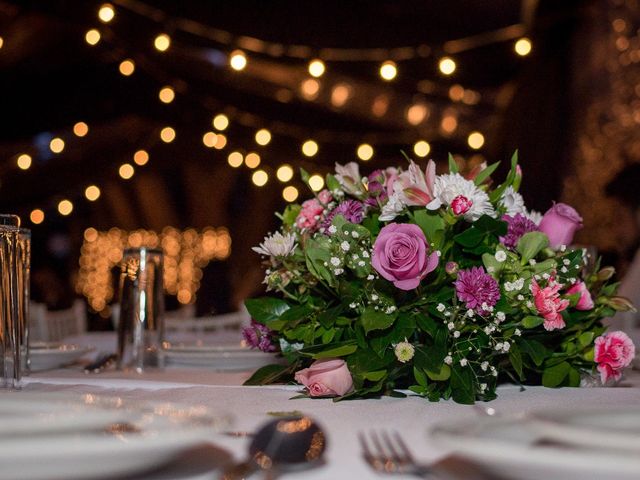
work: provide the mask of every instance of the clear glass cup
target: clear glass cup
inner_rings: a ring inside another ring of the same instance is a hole
[[[18,254],[19,230],[19,217],[12,215],[0,215],[0,329],[0,368],[2,372],[1,387],[15,389],[21,388],[22,368],[20,345],[21,334],[20,329],[21,325],[19,313],[19,271]]]
[[[23,374],[28,375],[30,371],[29,332],[29,322],[30,314],[29,310],[30,300],[31,238],[31,230],[24,228],[19,229],[17,258],[18,264],[18,281],[19,325],[19,335],[18,342],[21,355]]]
[[[163,254],[162,250],[143,247],[126,249],[122,259],[119,292],[120,314],[118,325],[117,369],[132,369],[141,373],[147,366],[156,366],[158,362],[158,356],[164,332]]]

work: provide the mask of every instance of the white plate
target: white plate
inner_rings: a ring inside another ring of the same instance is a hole
[[[30,354],[30,369],[33,371],[45,370],[64,366],[72,363],[93,350],[93,347],[77,345],[73,344],[45,343],[41,344],[30,345],[29,356]]]
[[[267,364],[276,363],[278,360],[273,353],[267,353],[245,347],[238,343],[205,345],[195,344],[185,344],[165,345],[160,354],[161,360],[167,366],[194,366],[225,371],[235,371],[252,370]]]
[[[429,432],[433,441],[450,449],[458,455],[475,462],[486,469],[490,474],[503,478],[533,480],[545,478],[561,478],[565,480],[593,480],[607,478],[622,480],[638,479],[640,472],[640,455],[631,455],[628,450],[610,449],[603,441],[595,448],[587,448],[573,442],[567,443],[544,443],[548,440],[559,442],[560,438],[554,439],[541,423],[533,418],[489,417],[485,418],[474,417],[462,421],[439,425]],[[615,415],[615,409],[601,411],[600,415]]]
[[[170,462],[187,449],[207,443],[216,431],[229,425],[228,417],[221,415],[214,416],[202,407],[181,407],[169,404],[156,404],[142,405],[126,402],[119,398],[97,397],[93,395],[74,396],[33,394],[26,392],[0,393],[0,412],[14,412],[17,419],[22,418],[27,426],[23,429],[22,434],[0,435],[0,480],[105,479],[145,471]],[[53,422],[54,428],[28,431],[34,416],[42,415],[57,416],[69,420],[69,413],[65,414],[65,408],[74,414],[73,422],[78,422],[81,428],[58,429],[59,422]],[[112,423],[109,413],[120,422],[125,421],[136,428],[136,432],[107,433]],[[25,407],[20,411],[15,402],[21,401]],[[93,422],[93,428],[86,428]]]

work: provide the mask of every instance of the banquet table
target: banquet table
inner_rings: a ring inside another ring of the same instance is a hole
[[[76,365],[33,373],[25,379],[23,392],[82,394],[89,393],[102,396],[115,396],[135,402],[168,402],[191,405],[204,405],[212,411],[230,413],[234,419],[231,429],[235,431],[253,431],[264,422],[273,418],[273,412],[301,412],[315,418],[327,432],[327,447],[324,463],[316,468],[286,474],[284,478],[296,479],[385,478],[368,467],[362,458],[357,434],[375,429],[387,429],[400,432],[418,460],[428,463],[441,459],[451,452],[429,437],[429,431],[435,424],[467,418],[472,419],[480,415],[477,408],[448,401],[433,403],[419,397],[370,399],[334,402],[330,399],[292,399],[301,389],[296,385],[241,386],[251,371],[219,371],[207,368],[150,368],[141,373],[111,370],[95,374],[85,374],[81,366]],[[554,389],[508,385],[498,387],[498,399],[488,404],[502,414],[518,414],[546,409],[579,408],[614,408],[640,405],[640,372],[630,371],[617,388],[570,388]],[[217,478],[206,461],[206,449],[192,454],[203,458],[175,462],[165,468],[123,478],[141,480],[179,479],[184,480]],[[213,442],[236,460],[243,459],[250,439],[220,434],[214,437]],[[101,345],[94,352],[111,345],[116,346],[114,333],[87,333],[71,339],[75,343]]]

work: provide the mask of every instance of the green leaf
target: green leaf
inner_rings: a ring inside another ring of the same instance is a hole
[[[542,383],[544,387],[554,388],[560,386],[565,379],[569,373],[571,367],[569,363],[564,361],[556,365],[548,368],[544,370],[542,377]]]
[[[425,370],[425,372],[430,379],[434,381],[445,381],[449,379],[451,375],[451,369],[449,365],[443,363],[438,370]]]
[[[546,234],[539,232],[527,232],[519,240],[516,249],[521,255],[523,265],[529,262],[530,259],[534,258],[541,251],[549,245],[549,240]]]
[[[321,312],[317,317],[318,322],[325,328],[329,328],[334,325],[342,312],[343,312],[344,308],[341,304],[336,306],[328,309]]]
[[[415,379],[418,384],[424,387],[426,387],[428,383],[427,377],[426,376],[422,369],[420,369],[414,366],[413,370]]]
[[[353,353],[357,350],[357,344],[350,344],[348,345],[344,345],[326,350],[312,355],[312,358],[317,359],[329,358],[342,357],[347,356]]]
[[[475,393],[473,375],[471,368],[467,367],[455,366],[451,370],[451,390],[452,398],[455,402],[463,404],[473,404],[475,401]]]
[[[576,369],[572,367],[569,371],[568,380],[568,386],[573,387],[579,387],[580,385],[581,377],[580,372]]]
[[[379,371],[368,372],[361,374],[364,379],[367,380],[376,382],[381,380],[382,379],[386,376],[387,372],[386,370],[377,370]]]
[[[506,235],[508,228],[507,222],[499,219],[495,219],[490,216],[485,214],[480,217],[477,221],[473,223],[473,227],[484,232],[493,234],[497,236],[501,236]]]
[[[283,321],[287,323],[296,321],[304,319],[308,317],[314,310],[311,306],[306,304],[294,306],[290,308],[285,311],[280,315],[279,320]]]
[[[429,242],[433,242],[436,236],[436,231],[441,231],[445,229],[445,224],[444,220],[440,215],[432,214],[425,209],[423,210],[417,210],[414,214],[414,220],[424,233]]]
[[[501,162],[495,162],[495,163],[489,166],[480,172],[476,177],[474,181],[475,185],[480,185],[496,170],[500,163]]]
[[[351,347],[356,346],[356,342],[353,340],[345,340],[347,341],[336,342],[326,345],[325,344],[313,345],[306,347],[298,351],[299,354],[306,356],[313,357],[318,354],[325,352],[341,351],[342,347]],[[345,349],[346,352],[350,349]]]
[[[397,311],[391,314],[387,314],[380,310],[376,310],[372,307],[367,307],[361,315],[360,319],[366,334],[374,330],[386,329],[393,324],[397,315]]]
[[[578,337],[578,341],[581,346],[584,347],[590,346],[592,342],[595,335],[594,332],[589,331],[591,332],[585,332],[579,335]]]
[[[517,174],[516,170],[517,166],[518,158],[518,151],[516,150],[512,156],[511,161],[511,168],[509,172],[505,181],[499,186],[489,194],[490,200],[494,204],[499,201],[507,187],[514,184]]]
[[[330,174],[326,174],[326,182],[327,188],[331,191],[339,190],[340,188],[340,184],[334,175]]]
[[[522,356],[520,350],[516,344],[512,344],[510,348],[509,353],[509,358],[512,365],[520,380],[523,381],[525,378],[523,374],[523,369]]]
[[[459,171],[458,166],[452,154],[450,153],[449,152],[448,157],[449,171],[451,174],[458,173]]]
[[[473,226],[454,236],[454,241],[464,247],[471,248],[479,245],[482,241],[485,235],[486,234]]]
[[[521,322],[521,324],[524,328],[531,329],[536,327],[544,323],[544,318],[538,316],[534,316],[531,315],[524,317]]]
[[[308,185],[310,176],[308,172],[303,168],[300,168],[300,176],[303,182]]]
[[[541,366],[548,354],[547,349],[539,342],[535,340],[528,340],[519,336],[516,341],[520,348],[522,352],[529,356],[536,366]]]
[[[281,217],[284,226],[291,226],[294,224],[297,217],[301,209],[301,205],[297,204],[290,204],[286,206],[286,207]]]
[[[265,324],[270,321],[278,319],[284,312],[290,308],[287,302],[281,299],[270,297],[261,297],[245,300],[245,305],[249,313],[253,319],[260,323]]]
[[[289,367],[284,365],[270,364],[260,368],[248,379],[242,385],[264,385],[272,383],[276,381],[285,374],[288,373]]]

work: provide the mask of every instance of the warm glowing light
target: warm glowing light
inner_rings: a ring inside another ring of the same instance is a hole
[[[309,179],[309,185],[314,192],[320,191],[324,186],[324,180],[322,176],[318,174],[313,174]]]
[[[414,145],[413,149],[415,154],[419,157],[426,157],[429,153],[431,149],[430,145],[427,141],[421,140],[417,142]]]
[[[351,88],[346,84],[337,84],[333,89],[331,95],[331,103],[336,107],[341,107],[345,105],[349,99],[351,95]]]
[[[532,43],[528,38],[524,37],[516,41],[514,45],[514,49],[517,54],[521,56],[525,56],[529,54],[532,49]]]
[[[134,154],[133,158],[135,163],[140,166],[143,166],[147,164],[149,160],[149,154],[144,150],[139,150],[134,153]]]
[[[167,51],[171,44],[171,40],[170,36],[165,33],[162,33],[155,37],[154,41],[154,45],[157,50],[162,52]]]
[[[4,41],[3,37],[0,36],[0,50],[3,47]]]
[[[320,77],[324,74],[325,70],[325,63],[318,59],[314,59],[309,63],[308,67],[308,71],[310,75],[316,78]]]
[[[70,214],[73,210],[74,207],[72,202],[66,199],[59,202],[57,207],[58,211],[61,215],[66,216]]]
[[[60,153],[64,150],[65,144],[65,143],[61,138],[57,137],[51,140],[49,145],[50,149],[53,153]]]
[[[452,58],[448,57],[443,57],[439,62],[439,70],[445,75],[449,75],[453,74],[457,67],[456,63]]]
[[[252,169],[257,168],[260,164],[261,160],[260,156],[257,153],[253,152],[249,152],[245,157],[244,162],[247,167]]]
[[[171,127],[164,127],[161,131],[160,136],[162,141],[166,143],[170,143],[175,139],[176,135],[176,134],[175,130]]]
[[[314,100],[318,96],[320,89],[320,82],[314,79],[305,79],[301,84],[300,90],[303,97],[307,100]]]
[[[372,146],[368,144],[361,144],[357,149],[357,155],[361,160],[366,161],[370,160],[373,156],[374,152],[374,150]]]
[[[87,135],[89,129],[88,125],[84,122],[78,122],[74,125],[73,130],[74,134],[79,137],[83,137]]]
[[[172,102],[174,100],[175,96],[175,92],[173,88],[169,86],[165,86],[160,90],[158,95],[161,102],[168,104]]]
[[[376,97],[372,105],[371,110],[373,114],[377,117],[383,117],[387,113],[389,104],[389,98],[384,94]]]
[[[101,193],[100,188],[95,185],[89,185],[85,190],[85,197],[90,201],[95,201],[100,197]]]
[[[292,179],[292,178],[294,174],[293,168],[289,165],[288,164],[284,164],[277,169],[276,175],[279,181],[283,182],[287,182]]]
[[[243,157],[241,153],[237,151],[234,151],[229,154],[227,159],[228,163],[231,167],[236,168],[240,167],[243,163]]]
[[[456,130],[458,126],[458,122],[456,116],[449,114],[443,116],[441,123],[441,128],[445,133],[450,134]]]
[[[99,9],[98,14],[98,18],[104,23],[108,23],[112,21],[115,16],[115,11],[113,6],[108,3],[104,3]]]
[[[133,74],[135,70],[135,64],[132,60],[128,59],[123,61],[119,64],[119,69],[120,73],[124,76],[129,76]]]
[[[407,121],[412,125],[417,126],[427,118],[429,113],[427,106],[423,104],[417,103],[408,108],[406,114]]]
[[[459,101],[463,100],[465,94],[465,90],[462,86],[458,84],[453,84],[449,89],[449,96],[451,100],[455,101]]]
[[[21,154],[17,159],[17,165],[20,169],[25,170],[29,169],[31,167],[32,163],[32,158],[30,155],[26,154]]]
[[[380,67],[379,71],[380,77],[386,81],[390,81],[394,79],[397,75],[397,67],[394,61],[385,61]]]
[[[131,179],[134,174],[135,173],[134,168],[131,164],[125,163],[120,166],[119,169],[118,174],[119,172],[120,177],[126,180]]]
[[[229,125],[229,119],[226,115],[222,114],[217,114],[214,118],[212,122],[213,127],[218,130],[221,131],[225,130]]]
[[[295,201],[298,197],[299,193],[297,188],[293,186],[288,186],[283,189],[282,194],[282,196],[286,202],[291,202]]]
[[[252,175],[252,181],[255,185],[260,187],[265,185],[268,181],[268,173],[263,170],[256,170]]]
[[[224,148],[226,146],[227,142],[227,138],[225,135],[221,134],[217,134],[216,145],[215,143],[214,148],[219,150]]]
[[[467,141],[469,146],[473,149],[479,149],[484,145],[485,141],[485,139],[483,135],[479,132],[476,131],[469,134]]]
[[[191,292],[187,289],[180,289],[177,294],[176,296],[179,303],[183,304],[187,304],[191,301],[192,297],[192,296]]]
[[[272,136],[271,138],[271,133],[266,129],[261,129],[256,132],[255,136],[255,140],[259,145],[264,146],[265,146],[270,143]]]
[[[91,29],[86,32],[85,36],[85,40],[88,44],[93,46],[100,42],[101,36],[100,32],[96,29]]]
[[[204,134],[202,138],[202,142],[206,147],[211,148],[215,147],[217,143],[217,134],[213,132],[209,131]]]
[[[319,149],[318,145],[315,141],[311,140],[306,140],[302,146],[302,151],[304,155],[308,157],[312,157],[317,154]]]
[[[229,63],[232,69],[239,71],[243,70],[247,64],[247,58],[244,52],[240,50],[235,50],[237,51],[232,52],[229,58]]]
[[[40,224],[44,221],[45,215],[43,210],[39,209],[34,209],[30,214],[30,219],[33,224]]]

